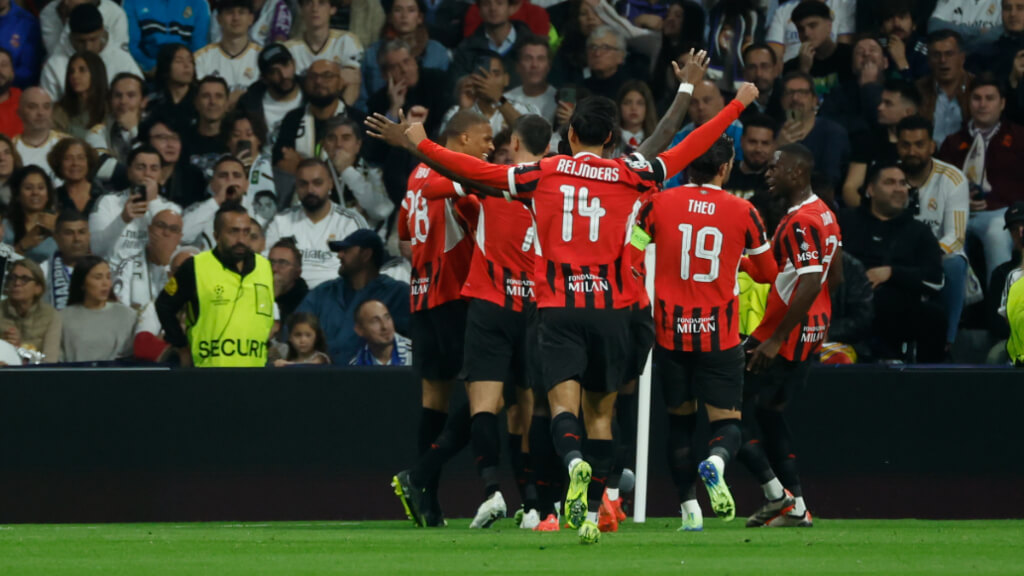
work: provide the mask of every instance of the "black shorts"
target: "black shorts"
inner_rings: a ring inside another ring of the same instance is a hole
[[[630,326],[631,334],[630,358],[627,366],[628,370],[624,383],[637,378],[642,374],[646,364],[648,356],[651,351],[655,341],[655,331],[651,305],[644,308],[638,307],[631,312],[631,322]]]
[[[424,380],[453,380],[460,374],[464,356],[464,342],[467,308],[467,303],[462,300],[454,300],[433,308],[412,313],[413,364]]]
[[[533,362],[533,346],[529,345],[532,332],[530,328],[536,314],[536,307],[531,305],[519,313],[482,299],[471,299],[469,303],[465,331],[464,375],[467,382],[496,381],[526,389],[531,385],[530,367]]]
[[[715,408],[741,410],[743,398],[744,372],[744,351],[740,345],[726,350],[701,352],[691,351],[676,351],[656,346],[653,355],[653,376],[661,385],[666,404],[670,408],[675,408],[688,401],[696,399]]]
[[[815,357],[802,361],[792,361],[778,355],[764,372],[756,374],[749,371],[745,372],[744,391],[744,399],[753,400],[756,406],[771,408],[787,404],[801,390],[806,386],[811,364]],[[742,345],[746,353],[746,361],[749,361],[749,354],[761,343],[749,336]]]
[[[578,380],[586,391],[607,393],[615,392],[626,379],[631,343],[631,310],[627,308],[621,309],[599,309],[546,308],[539,311],[540,322],[538,332],[544,390],[550,390],[559,383],[570,380]]]

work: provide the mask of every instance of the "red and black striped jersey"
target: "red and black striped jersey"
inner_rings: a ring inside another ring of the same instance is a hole
[[[449,197],[462,191],[459,185],[435,172],[421,163],[414,169],[409,178],[406,196],[401,205],[398,221],[399,239],[410,241],[412,246],[412,270],[410,282],[411,310],[415,312],[429,309],[459,298],[468,273],[473,249],[464,225],[457,214],[454,200]]]
[[[641,252],[650,241],[656,244],[654,313],[657,343],[669,350],[703,352],[724,350],[740,345],[737,276],[743,254],[763,254],[770,249],[765,228],[756,210],[749,202],[712,185],[686,185],[655,194],[646,201],[640,210],[633,236],[634,252]]]
[[[693,132],[687,139],[650,162],[638,153],[619,159],[604,159],[591,153],[580,153],[573,157],[562,155],[546,158],[537,163],[512,167],[496,166],[463,154],[452,152],[428,140],[419,143],[420,151],[439,162],[459,176],[507,191],[513,196],[531,199],[537,232],[538,254],[535,270],[538,307],[617,309],[630,306],[638,302],[638,284],[632,274],[632,254],[626,250],[636,213],[638,196],[659,189],[667,174],[675,174],[706,151],[743,109],[742,103],[734,101],[715,117]]]
[[[820,272],[822,288],[805,317],[786,338],[778,354],[791,361],[802,361],[818,352],[827,334],[831,313],[831,301],[827,280],[832,260],[841,244],[841,233],[834,214],[824,202],[813,194],[798,206],[791,207],[778,226],[773,239],[773,254],[780,270],[769,293],[764,317],[752,336],[762,342],[771,337],[787,312],[791,299],[801,275]]]
[[[482,299],[515,311],[522,311],[526,305],[535,301],[535,288],[533,280],[535,248],[535,231],[532,214],[523,203],[490,197],[468,196],[458,202],[457,210],[466,221],[475,240],[469,273],[461,293],[463,297]],[[447,192],[439,186],[423,192],[431,200],[452,198],[462,194],[462,189],[454,187]]]

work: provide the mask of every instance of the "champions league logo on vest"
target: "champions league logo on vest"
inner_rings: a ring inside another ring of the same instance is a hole
[[[224,297],[225,288],[222,286],[224,285],[216,284],[213,290],[214,297],[211,302],[212,304],[217,305],[223,305],[230,304],[230,300],[225,298]]]

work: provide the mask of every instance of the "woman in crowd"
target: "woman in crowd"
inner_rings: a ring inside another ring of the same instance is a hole
[[[249,185],[247,196],[255,199],[256,195],[265,192],[270,192],[276,200],[277,196],[274,181],[274,174],[271,154],[261,152],[267,140],[267,128],[263,118],[239,108],[228,114],[221,124],[220,138],[229,152],[241,161],[247,170]]]
[[[44,274],[38,264],[29,260],[19,260],[13,264],[5,279],[7,298],[0,303],[0,338],[15,346],[42,352],[45,356],[43,363],[56,363],[59,357],[62,328],[61,316],[52,306],[41,300],[46,290]]]
[[[138,314],[129,307],[116,301],[113,293],[110,267],[103,259],[91,255],[81,259],[72,274],[67,308],[61,312],[63,323],[61,342],[61,357],[63,362],[110,361],[130,356],[132,352],[134,329]]]
[[[160,111],[165,114],[186,122],[196,116],[194,101],[196,80],[194,59],[188,48],[182,44],[173,43],[161,46],[156,59],[155,77],[156,91],[151,96],[147,105],[147,112]]]
[[[657,124],[657,116],[653,96],[646,83],[634,80],[624,84],[620,90],[617,100],[617,107],[619,115],[619,123],[622,139],[622,154],[633,153],[646,137],[652,134]]]
[[[22,168],[22,162],[16,148],[10,138],[6,135],[0,133],[0,210],[5,210],[11,202],[12,195],[11,194],[10,181],[13,173]]]
[[[82,139],[75,137],[62,139],[48,154],[47,159],[52,171],[64,182],[56,191],[58,212],[62,210],[74,210],[86,215],[90,214],[96,201],[104,192],[101,186],[94,180],[99,161],[96,151]]]
[[[103,123],[106,114],[107,98],[107,76],[106,67],[99,55],[89,52],[80,52],[69,58],[65,80],[66,91],[53,108],[53,122],[56,129],[78,138],[85,138],[93,126]]]
[[[56,197],[52,181],[39,166],[29,165],[15,172],[11,178],[12,199],[4,223],[4,242],[12,245],[19,254],[38,263],[47,260],[57,248],[53,235],[56,222]]]
[[[430,68],[444,71],[448,69],[450,62],[448,51],[442,44],[430,38],[424,20],[426,9],[423,0],[390,0],[390,7],[386,0],[387,20],[382,33],[382,39],[367,47],[363,61],[363,86],[364,94],[371,95],[386,86],[386,80],[382,74],[377,61],[379,48],[388,40],[396,38],[403,40],[411,47],[411,55],[418,61],[420,68]]]

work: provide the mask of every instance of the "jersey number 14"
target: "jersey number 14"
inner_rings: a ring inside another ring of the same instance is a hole
[[[572,242],[574,233],[573,224],[575,211],[581,217],[590,219],[588,238],[590,242],[597,242],[599,238],[600,219],[606,214],[606,210],[601,206],[600,198],[589,199],[589,190],[585,187],[576,188],[570,185],[561,185],[560,190],[563,194],[563,207],[562,240],[566,242]]]

